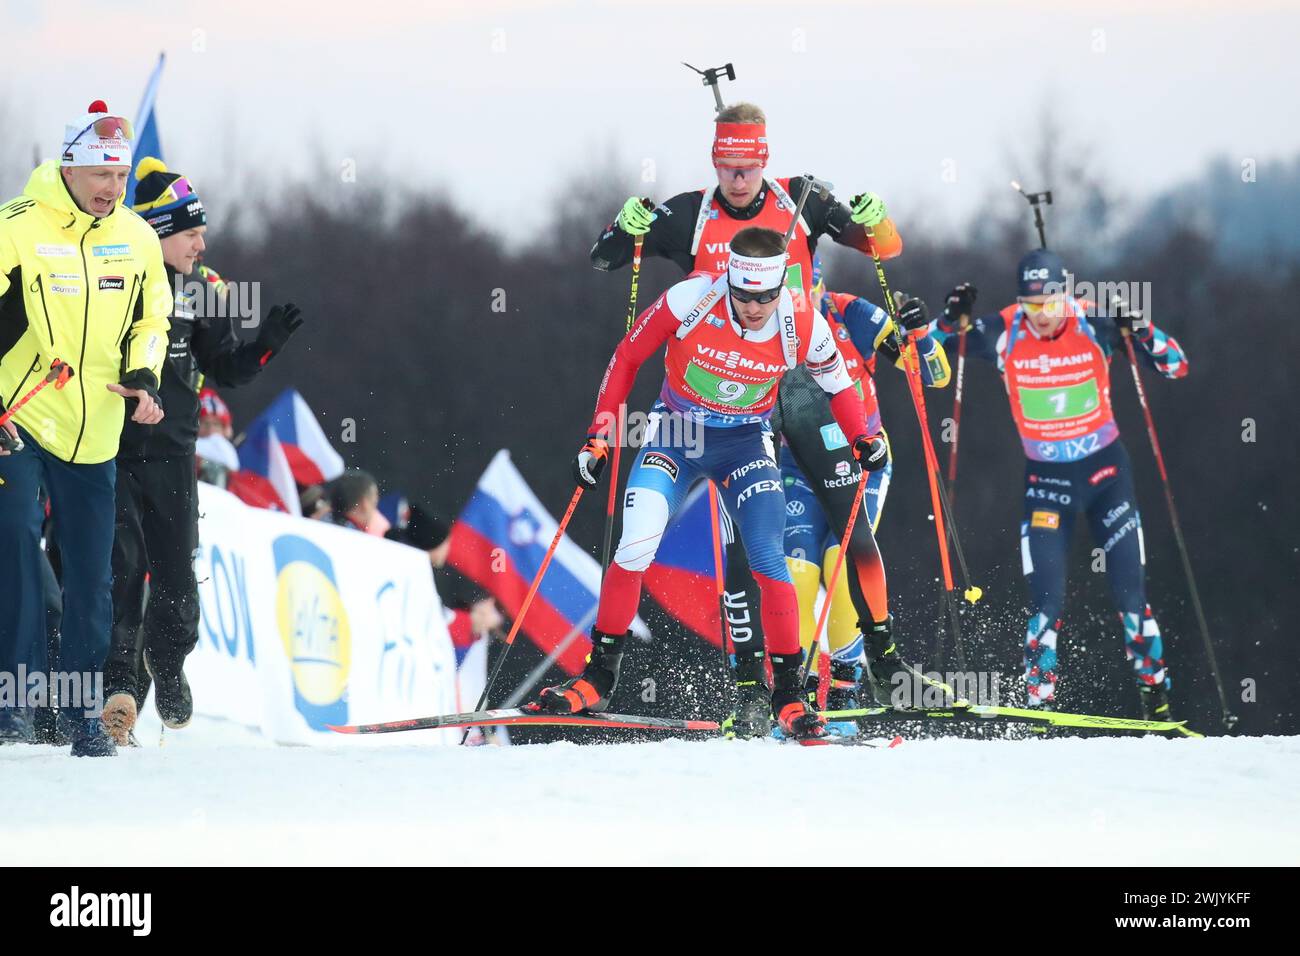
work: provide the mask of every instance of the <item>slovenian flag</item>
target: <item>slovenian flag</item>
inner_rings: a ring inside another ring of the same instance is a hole
[[[296,483],[305,486],[320,484],[336,477],[344,471],[343,459],[332,446],[307,403],[297,391],[290,388],[281,393],[271,404],[248,428],[239,450],[241,469],[270,478],[272,473],[272,449],[277,446],[281,449]]]
[[[507,450],[500,450],[481,477],[474,493],[452,527],[448,564],[494,596],[508,615],[516,616],[559,526],[515,467]],[[542,650],[548,653],[579,627],[583,631],[556,660],[570,676],[581,671],[591,645],[586,633],[595,617],[601,579],[600,563],[565,535],[561,540],[520,630]],[[649,633],[639,617],[632,624],[633,633],[648,639]]]
[[[150,156],[163,160],[163,156],[155,109],[155,100],[165,60],[165,53],[160,53],[157,64],[147,84],[134,125],[135,138],[132,145],[134,162],[138,165],[140,159]],[[134,204],[135,193],[137,182],[133,171],[127,182],[125,202],[128,207]]]
[[[645,574],[644,584],[651,595],[668,613],[702,639],[718,647],[721,640],[721,619],[717,593],[707,482],[700,482],[692,489],[663,535],[655,560]],[[726,515],[720,513],[720,527],[725,527]]]

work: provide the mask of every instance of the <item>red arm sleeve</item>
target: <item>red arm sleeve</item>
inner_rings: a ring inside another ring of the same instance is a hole
[[[830,398],[829,404],[836,422],[850,444],[860,438],[868,435],[864,405],[855,388],[849,387],[838,392]]]
[[[666,292],[644,311],[614,352],[600,386],[595,412],[588,435],[606,438],[615,430],[618,409],[627,399],[640,366],[655,353],[677,329],[679,321],[668,305]]]

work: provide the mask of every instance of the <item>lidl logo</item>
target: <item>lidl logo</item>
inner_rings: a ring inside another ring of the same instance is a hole
[[[325,731],[330,724],[346,724],[348,719],[346,693],[350,668],[351,645],[349,621],[337,588],[337,581],[330,557],[310,540],[293,535],[284,535],[272,542],[277,575],[276,617],[282,644],[291,667],[295,706],[312,729]]]

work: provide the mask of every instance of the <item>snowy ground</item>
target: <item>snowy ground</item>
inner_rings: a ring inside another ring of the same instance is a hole
[[[420,734],[410,734],[410,747],[317,749],[276,747],[245,728],[201,718],[184,732],[169,732],[160,748],[157,718],[150,713],[141,722],[142,749],[123,750],[117,759],[74,760],[53,747],[0,747],[5,810],[0,815],[0,848],[10,864],[102,864],[121,861],[126,846],[133,864],[537,863],[550,852],[577,846],[603,863],[817,863],[833,845],[836,858],[864,865],[1187,864],[1297,864],[1300,856],[1300,738],[1206,739],[909,740],[897,749],[800,748],[768,742],[674,741],[637,745],[450,748],[420,746]]]

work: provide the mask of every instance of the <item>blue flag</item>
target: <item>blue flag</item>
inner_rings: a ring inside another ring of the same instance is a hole
[[[160,53],[159,59],[146,87],[134,125],[135,139],[133,145],[133,162],[136,168],[143,157],[150,156],[163,159],[155,108],[155,99],[165,61],[165,53]],[[137,181],[133,169],[132,174],[128,179],[126,190],[125,205],[130,206],[134,205]]]

